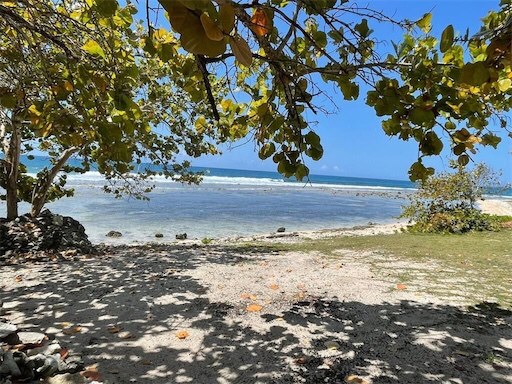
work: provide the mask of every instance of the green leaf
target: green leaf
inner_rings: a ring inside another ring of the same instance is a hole
[[[11,93],[5,93],[0,96],[0,105],[5,108],[10,109],[15,108],[17,104],[17,99],[15,95]]]
[[[267,159],[268,158],[274,154],[276,149],[274,143],[267,143],[261,147],[258,154],[260,159],[263,160]]]
[[[106,60],[106,56],[104,51],[100,45],[95,41],[91,39],[89,39],[82,47],[83,50],[92,55],[101,57]]]
[[[317,149],[322,150],[322,147],[320,143],[320,138],[315,132],[311,131],[304,136],[304,141],[312,147]]]
[[[362,19],[360,23],[356,24],[354,28],[361,36],[361,37],[366,38],[370,34],[370,30],[368,26],[368,22],[367,19]]]
[[[300,181],[302,180],[309,175],[309,168],[307,167],[303,164],[298,164],[295,171],[295,176],[298,181]]]
[[[430,110],[426,110],[422,108],[418,107],[416,107],[411,110],[408,115],[410,121],[415,124],[418,125],[428,125],[428,123],[432,123],[434,121],[435,117],[434,113]]]
[[[106,17],[110,17],[114,15],[118,7],[118,5],[117,0],[95,0],[97,9],[101,15]]]
[[[498,144],[501,142],[501,138],[493,134],[489,133],[488,133],[486,134],[485,134],[481,137],[483,146],[484,145],[489,145],[493,147],[493,148],[497,148]]]
[[[449,48],[450,49],[453,43],[454,39],[454,29],[452,25],[450,25],[446,27],[442,33],[440,45],[440,49],[442,53],[446,52]]]
[[[413,181],[426,180],[429,176],[434,174],[434,169],[430,167],[428,168],[427,168],[422,164],[421,160],[416,161],[418,162],[413,163],[409,170],[409,177],[411,181]]]
[[[229,34],[233,29],[235,25],[235,14],[234,7],[229,3],[227,3],[220,6],[219,19],[222,29],[225,33]]]
[[[162,61],[166,62],[170,60],[174,57],[174,49],[173,44],[169,43],[164,43],[166,44],[161,44],[161,46],[158,52],[158,55]]]
[[[215,41],[219,41],[223,40],[224,36],[224,35],[222,31],[219,27],[210,17],[207,13],[203,12],[200,17],[200,20],[204,30],[206,34],[209,39]]]
[[[468,155],[467,154],[463,154],[459,156],[457,160],[458,164],[462,166],[466,166],[469,163],[470,159]]]
[[[420,150],[423,154],[428,155],[436,155],[440,154],[443,148],[443,144],[435,132],[431,131],[426,133],[423,139],[420,143]]]
[[[232,50],[234,55],[238,62],[249,68],[252,63],[252,53],[248,44],[243,38],[238,35],[234,36],[230,36],[229,41]]]
[[[422,31],[426,33],[431,29],[431,25],[432,15],[431,13],[425,13],[422,18],[417,21],[416,24]]]
[[[490,77],[488,68],[484,62],[478,62],[474,63],[468,63],[463,66],[460,73],[460,81],[463,83],[474,86],[480,86],[488,81]]]

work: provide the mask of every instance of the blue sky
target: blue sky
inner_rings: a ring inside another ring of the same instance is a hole
[[[318,174],[396,179],[407,179],[409,166],[417,159],[417,146],[415,142],[406,142],[386,136],[382,131],[379,118],[375,116],[373,109],[365,105],[365,91],[361,89],[361,98],[357,101],[346,102],[339,94],[331,93],[337,102],[338,112],[327,116],[318,115],[314,117],[319,123],[314,129],[321,136],[324,149],[324,157],[319,161],[308,160],[307,164],[313,174]],[[399,19],[406,18],[412,20],[418,19],[426,12],[433,12],[433,33],[439,36],[444,28],[449,24],[453,24],[456,31],[464,33],[468,27],[471,33],[477,32],[481,25],[480,20],[490,9],[498,9],[499,0],[370,0],[363,3],[374,9],[380,10]],[[271,160],[261,161],[258,157],[253,143],[249,142],[245,144],[237,143],[231,148],[224,148],[221,156],[210,156],[193,160],[193,165],[200,166],[275,171],[275,165]],[[503,181],[512,182],[512,140],[505,136],[497,151],[492,148],[481,148],[475,159],[503,172]],[[398,41],[402,32],[395,28],[371,22],[370,27],[375,31],[375,35],[384,40],[392,39]],[[440,171],[447,166],[449,157],[447,152],[442,155],[428,160],[427,163]]]

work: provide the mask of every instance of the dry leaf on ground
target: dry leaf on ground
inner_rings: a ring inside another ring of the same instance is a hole
[[[176,337],[181,340],[186,339],[189,335],[189,333],[185,330],[181,330],[176,333]]]
[[[243,293],[239,296],[243,299],[256,300],[256,296],[252,294],[247,293]]]
[[[256,304],[250,304],[252,305],[248,305],[246,309],[247,309],[248,312],[257,312],[262,310],[260,309],[264,308],[260,305]]]
[[[279,289],[279,285],[275,284],[272,284],[268,287],[271,287],[269,288],[273,290],[277,290]]]
[[[114,325],[107,327],[107,331],[112,334],[119,333],[122,329],[121,327]]]
[[[69,355],[69,350],[66,348],[62,348],[59,352],[60,355],[62,360],[65,360]]]
[[[407,289],[407,286],[404,284],[399,283],[396,287],[397,289],[402,291]]]
[[[349,375],[345,377],[345,383],[350,384],[369,384],[369,382],[357,376],[353,375]]]
[[[83,329],[79,326],[74,326],[63,329],[62,332],[66,335],[73,335],[81,332],[82,330]]]
[[[87,367],[86,367],[84,371],[80,372],[80,375],[88,379],[95,381],[99,381],[100,379],[100,374],[97,369],[97,366],[95,365]]]
[[[23,281],[23,277],[22,275],[19,275],[15,276],[15,281],[17,282],[21,282]]]

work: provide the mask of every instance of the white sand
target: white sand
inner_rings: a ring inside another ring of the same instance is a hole
[[[490,311],[487,316],[465,310],[454,297],[453,301],[408,289],[398,290],[395,276],[375,273],[371,264],[386,257],[378,254],[340,250],[335,258],[327,258],[316,253],[284,252],[265,246],[248,246],[228,244],[225,240],[206,246],[191,243],[179,245],[153,245],[109,249],[108,254],[61,263],[54,262],[0,267],[0,301],[4,301],[4,318],[28,330],[42,331],[56,338],[73,353],[82,354],[88,364],[97,364],[104,383],[234,383],[343,383],[346,375],[354,374],[370,383],[512,383],[512,319],[509,314]],[[266,240],[293,241],[344,234],[349,235],[394,232],[399,226],[384,225],[357,230],[319,231]],[[80,325],[80,332],[69,335],[63,333],[62,328]],[[181,340],[176,337],[177,331],[187,331],[189,336]],[[109,333],[111,325],[119,327],[122,333]],[[394,269],[404,268],[404,262],[395,262]],[[249,305],[258,305],[256,312],[248,311]]]

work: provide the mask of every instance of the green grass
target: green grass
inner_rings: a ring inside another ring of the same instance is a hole
[[[343,257],[338,250],[372,251],[372,256],[367,259],[376,275],[386,276],[393,280],[406,283],[413,291],[429,293],[444,297],[456,297],[469,304],[475,304],[482,301],[495,301],[506,307],[512,307],[512,230],[503,230],[499,232],[475,232],[462,235],[444,235],[434,234],[400,233],[387,235],[341,237],[307,241],[300,243],[276,245],[281,250],[286,251],[319,252],[330,257]]]

